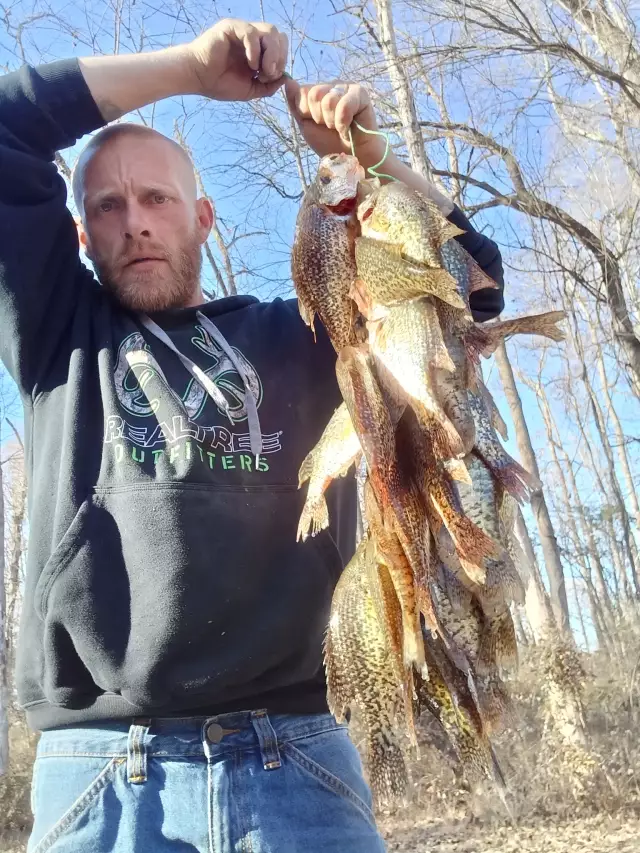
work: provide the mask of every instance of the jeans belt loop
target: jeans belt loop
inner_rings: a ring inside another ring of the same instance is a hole
[[[277,736],[268,717],[266,710],[252,711],[252,723],[258,738],[264,770],[274,770],[281,767],[281,760],[277,740]]]
[[[147,781],[147,740],[150,724],[150,720],[134,720],[129,729],[127,748],[127,771],[128,781],[133,784],[141,784]]]

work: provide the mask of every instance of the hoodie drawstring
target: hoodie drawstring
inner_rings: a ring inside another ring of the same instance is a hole
[[[251,452],[256,458],[256,465],[262,450],[262,435],[257,406],[257,401],[242,365],[235,352],[218,328],[202,312],[198,311],[196,316],[201,324],[228,357],[241,379],[244,387],[245,395],[245,405],[249,430]],[[146,329],[168,347],[181,361],[188,371],[233,423],[230,406],[226,398],[222,392],[202,369],[177,348],[167,333],[154,321],[146,315],[140,315],[139,319]]]

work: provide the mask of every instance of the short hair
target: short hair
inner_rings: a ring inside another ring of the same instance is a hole
[[[91,138],[81,152],[72,171],[71,178],[71,187],[74,200],[80,217],[84,220],[84,206],[83,201],[84,179],[87,167],[94,156],[107,143],[122,136],[153,136],[161,139],[173,147],[187,165],[194,179],[195,186],[195,177],[193,163],[189,155],[180,144],[156,130],[147,126],[128,122],[124,122],[110,125],[102,129]]]

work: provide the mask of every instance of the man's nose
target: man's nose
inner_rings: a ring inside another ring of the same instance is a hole
[[[150,229],[145,212],[137,207],[132,205],[127,208],[124,224],[124,235],[126,239],[133,240],[143,237],[151,237]]]

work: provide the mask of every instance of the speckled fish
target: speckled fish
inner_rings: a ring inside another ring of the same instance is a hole
[[[492,670],[495,664],[504,669],[514,668],[517,664],[517,647],[515,631],[509,607],[512,602],[524,601],[524,591],[521,579],[503,540],[503,530],[500,520],[502,497],[490,470],[478,456],[470,454],[465,460],[473,485],[459,484],[458,489],[462,506],[467,516],[496,541],[503,543],[502,554],[486,559],[486,582],[478,588],[477,595],[485,616],[485,626],[481,637],[476,668],[483,675]]]
[[[398,681],[392,646],[388,635],[380,621],[370,586],[376,572],[375,552],[370,537],[364,537],[353,558],[343,572],[334,592],[324,651],[327,679],[329,708],[339,722],[345,721],[347,710],[357,708],[362,716],[365,729],[371,789],[379,803],[405,796],[408,781],[405,761],[395,733],[398,720],[404,718],[402,686]]]
[[[417,481],[437,515],[431,514],[431,531],[436,537],[441,524],[445,525],[452,539],[462,567],[472,582],[483,583],[486,577],[485,560],[490,555],[495,555],[500,549],[488,531],[482,529],[470,518],[465,515],[462,504],[453,481],[444,467],[436,457],[430,435],[423,428],[411,411],[407,410],[398,424],[396,441],[399,454],[407,466],[413,467]]]
[[[441,403],[446,414],[460,438],[465,453],[470,452],[475,442],[475,426],[468,393],[470,383],[469,372],[474,368],[469,362],[463,339],[455,335],[445,326],[442,331],[446,348],[456,368],[453,372],[436,367],[433,372],[433,387],[437,398]]]
[[[374,303],[387,306],[421,296],[434,295],[458,309],[465,309],[464,302],[458,293],[456,281],[443,267],[440,249],[444,243],[462,232],[458,227],[448,221],[431,201],[401,182],[387,184],[369,195],[357,208],[362,234],[356,241],[355,254],[358,273]]]
[[[503,798],[506,792],[506,784],[491,743],[473,691],[466,676],[452,663],[440,638],[425,636],[425,655],[430,675],[429,681],[421,680],[417,686],[419,707],[428,710],[434,715],[445,731],[462,765],[468,781],[473,784],[488,780],[492,781]]]
[[[297,540],[305,540],[310,532],[314,535],[329,525],[328,510],[324,493],[334,479],[345,475],[361,454],[361,448],[346,405],[342,403],[335,411],[316,446],[312,449],[303,462],[299,472],[299,487],[309,480],[306,499],[298,527]]]
[[[382,391],[375,375],[371,356],[360,348],[346,347],[338,356],[336,371],[339,387],[350,414],[366,460],[371,484],[387,527],[395,531],[410,564],[418,587],[427,591],[430,570],[429,547],[430,540],[425,505],[418,486],[399,466],[396,452],[395,425],[390,416]],[[437,621],[429,601],[425,600],[424,617],[430,627],[437,629]]]
[[[367,322],[369,345],[376,362],[378,374],[382,383],[390,392],[407,400],[424,425],[428,425],[438,458],[443,459],[455,458],[464,454],[465,448],[460,436],[439,401],[433,380],[435,370],[451,372],[456,368],[443,343],[436,311],[430,299],[417,299],[389,308],[381,319]]]
[[[394,642],[399,658],[407,670],[414,666],[420,672],[424,671],[424,650],[420,620],[419,594],[411,566],[394,529],[386,526],[371,484],[366,481],[364,489],[364,507],[370,533],[375,544],[378,559],[386,568],[391,579],[399,606],[400,626],[396,626],[390,631],[390,635],[398,639]]]
[[[491,417],[481,396],[469,392],[469,399],[475,425],[476,437],[474,449],[491,471],[495,480],[520,502],[529,500],[531,492],[540,485],[534,476],[528,472],[507,453],[502,446],[491,421]]]
[[[314,332],[314,315],[318,314],[336,351],[349,344],[356,343],[354,324],[357,309],[348,293],[356,276],[355,257],[355,241],[359,228],[356,214],[358,183],[364,176],[364,171],[355,157],[344,154],[336,154],[322,158],[314,181],[305,194],[297,219],[292,256],[292,277],[298,298],[301,316]]]
[[[488,733],[496,732],[512,722],[513,711],[506,688],[502,682],[496,660],[480,659],[481,654],[486,654],[488,649],[482,647],[482,641],[488,630],[487,618],[476,595],[460,583],[456,577],[442,564],[438,567],[437,578],[433,584],[434,598],[447,643],[447,647],[457,651],[462,660],[456,660],[457,669],[466,674],[475,689],[479,709],[486,724]],[[477,672],[479,660],[481,673]]]

